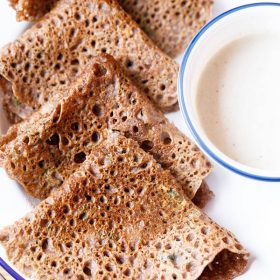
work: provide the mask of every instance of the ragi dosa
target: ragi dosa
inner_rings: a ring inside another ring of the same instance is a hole
[[[52,10],[12,43],[3,48],[0,52],[0,85],[4,94],[4,105],[9,114],[10,120],[15,122],[28,117],[42,105],[61,90],[68,88],[70,83],[75,80],[86,64],[97,54],[106,53],[113,55],[136,85],[163,111],[172,111],[178,109],[177,94],[177,84],[178,64],[162,52],[121,7],[116,1],[102,0],[63,0],[58,2]]]
[[[149,1],[145,0],[117,0],[121,5],[132,17],[153,41],[166,53],[173,57],[174,57],[183,52],[194,36],[205,23],[210,19],[212,12],[212,0],[189,0],[185,1],[179,0],[162,0],[158,1],[152,0]],[[17,12],[17,20],[23,20],[36,21],[43,15],[49,11],[57,1],[55,0],[20,0],[18,1],[14,0],[10,1],[12,5]]]
[[[132,138],[138,142],[142,149],[151,154],[161,164],[164,169],[169,169],[172,174],[181,185],[189,199],[193,199],[203,180],[211,170],[211,165],[196,145],[192,143],[189,139],[167,120],[161,111],[155,108],[148,98],[127,78],[122,69],[112,57],[105,54],[92,59],[74,84],[67,90],[57,93],[60,98],[47,103],[36,113],[28,119],[11,127],[7,134],[0,141],[0,162],[11,177],[15,179],[34,197],[43,198],[47,197],[52,190],[60,186],[68,176],[74,172],[92,151],[107,137],[108,131],[118,131],[128,138]]]
[[[78,170],[57,190],[28,215],[0,232],[0,240],[6,249],[9,260],[21,271],[32,279],[184,279],[203,279],[224,280],[231,279],[244,272],[248,261],[248,253],[231,233],[217,225],[188,200],[183,199],[180,193],[181,189],[173,179],[168,171],[164,171],[149,154],[144,152],[133,140],[112,135],[89,156]]]

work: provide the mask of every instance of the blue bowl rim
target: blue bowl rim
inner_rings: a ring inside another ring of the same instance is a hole
[[[26,280],[21,276],[10,266],[1,258],[0,259],[0,266],[11,276],[15,279],[18,280]]]
[[[179,105],[185,121],[187,124],[194,138],[198,144],[207,155],[219,164],[225,168],[241,176],[256,180],[270,182],[280,182],[280,177],[267,176],[263,176],[244,171],[231,165],[223,160],[219,157],[206,145],[197,132],[194,127],[189,116],[185,103],[183,86],[184,74],[186,69],[186,65],[191,54],[193,49],[203,34],[216,23],[229,15],[242,10],[254,7],[265,6],[271,6],[280,7],[280,3],[270,2],[258,2],[244,5],[236,7],[225,12],[221,14],[213,19],[202,28],[193,39],[190,43],[183,56],[183,57],[179,72],[178,83]]]

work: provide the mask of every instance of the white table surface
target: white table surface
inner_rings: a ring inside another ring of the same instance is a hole
[[[250,252],[252,256],[251,264],[248,271],[238,279],[245,280],[263,280],[280,279],[280,275],[278,269],[280,258],[280,221],[279,217],[280,209],[280,183],[268,183],[253,181],[234,174],[216,165],[214,170],[207,180],[211,188],[215,192],[215,197],[208,205],[205,210],[211,218],[221,225],[231,230],[241,242]],[[32,208],[31,204],[17,185],[8,178],[4,171],[0,169],[0,227],[11,223],[23,215]],[[6,0],[2,0],[0,8],[0,47],[16,38],[26,27],[27,23],[16,23],[14,11],[9,7]],[[214,15],[217,15],[224,11],[239,5],[250,3],[250,1],[242,0],[216,0],[214,6]],[[179,112],[168,115],[169,119],[175,123],[185,133],[189,134],[186,126]],[[0,248],[0,256],[3,256],[3,249]]]

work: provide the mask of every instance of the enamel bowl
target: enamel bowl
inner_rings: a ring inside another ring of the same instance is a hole
[[[240,163],[232,159],[220,151],[219,148],[212,143],[203,130],[199,123],[195,103],[198,83],[202,72],[209,61],[218,51],[231,42],[242,37],[267,32],[276,32],[280,33],[280,3],[258,3],[241,6],[228,11],[215,18],[206,25],[200,31],[192,41],[184,54],[182,63],[180,69],[178,83],[180,108],[185,121],[189,128],[199,147],[211,158],[217,163],[226,168],[240,175],[254,179],[273,182],[280,181],[280,172],[263,170],[250,167]]]

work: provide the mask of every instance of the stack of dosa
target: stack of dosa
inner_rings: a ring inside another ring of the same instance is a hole
[[[0,141],[0,163],[12,178],[16,179],[32,197],[46,198],[29,214],[14,224],[0,231],[0,241],[6,249],[9,260],[22,272],[33,279],[205,279],[232,279],[245,271],[248,261],[248,254],[231,233],[214,223],[189,200],[203,206],[208,199],[210,192],[203,180],[211,170],[211,165],[195,145],[163,116],[160,110],[169,111],[177,107],[176,91],[177,65],[167,56],[161,52],[114,0],[74,0],[48,1],[12,0],[12,4],[17,10],[19,19],[34,19],[51,10],[15,42],[7,46],[0,54],[0,85],[4,94],[4,105],[12,122],[17,122]],[[171,1],[161,5],[163,1],[140,1],[119,0],[123,6],[149,35],[166,53],[175,56],[209,17],[211,1]],[[100,53],[108,53],[114,55],[116,59],[106,54],[95,56]]]

